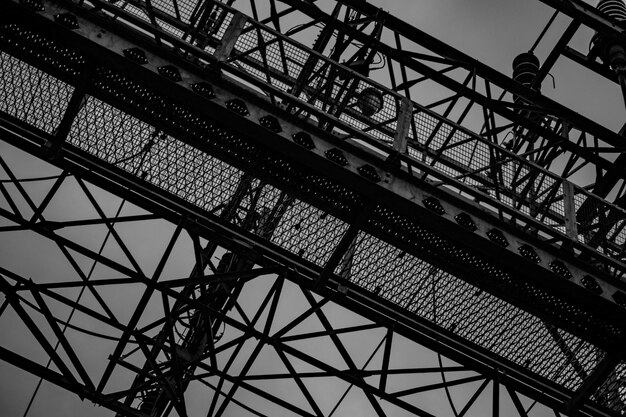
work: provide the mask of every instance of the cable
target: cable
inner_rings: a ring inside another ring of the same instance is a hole
[[[30,182],[45,181],[58,179],[61,175],[55,175],[53,176],[47,176],[37,177],[27,178],[17,179],[17,182],[21,183]],[[0,179],[0,183],[13,183],[14,181],[10,179]],[[73,176],[73,174],[69,174],[66,176]]]

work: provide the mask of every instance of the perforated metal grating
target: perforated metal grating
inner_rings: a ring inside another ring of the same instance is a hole
[[[165,135],[149,125],[90,96],[86,105],[78,115],[70,133],[69,142],[74,145],[149,182],[210,212],[218,215],[232,201],[243,176],[242,172],[196,148]],[[346,228],[346,224],[333,217],[300,201],[292,199],[285,212],[277,222],[271,241],[319,265],[324,264]],[[254,210],[260,215],[266,215],[274,209],[280,200],[281,192],[266,184]]]
[[[626,362],[621,361],[596,392],[592,396],[592,400],[601,405],[617,412],[621,415],[626,414]]]
[[[348,255],[338,267],[335,272],[380,296],[448,330],[564,386],[575,391],[605,354],[593,346],[570,334],[553,328],[537,318],[437,268],[432,265],[365,233],[360,233]],[[571,348],[571,353],[562,351],[562,342]]]
[[[93,98],[89,99],[76,119],[70,134],[70,143],[111,163],[137,175],[169,192],[208,210],[217,212],[232,198],[242,173],[198,149],[168,136],[162,137],[156,129]],[[216,124],[199,117],[185,107],[173,106],[165,100],[125,77],[107,70],[98,70],[99,77],[96,86],[105,94],[134,104],[139,109],[171,121],[179,129],[196,138],[199,146],[222,150],[227,148],[248,165],[272,173],[286,183],[303,188],[322,202],[347,215],[362,207],[362,200],[351,191],[325,178],[308,174],[284,161],[279,160],[224,130]],[[283,217],[272,237],[272,241],[322,266],[347,226],[331,216],[324,218],[322,212],[300,202],[294,202]],[[474,257],[452,246],[416,224],[384,208],[378,208],[369,226],[378,233],[395,235],[402,238],[407,244],[433,256],[444,255],[463,262],[487,276],[496,277],[499,283],[514,284],[512,278]],[[531,288],[522,288],[531,296],[550,297]],[[582,312],[568,311],[573,321]],[[13,86],[13,90],[25,89],[22,84]],[[271,207],[272,203],[264,203],[266,207]],[[457,279],[458,285],[466,285]]]

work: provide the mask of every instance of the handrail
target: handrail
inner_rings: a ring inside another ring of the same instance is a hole
[[[614,276],[621,278],[626,271],[623,261],[626,236],[626,211],[596,196],[522,157],[413,101],[406,153],[403,157],[405,168],[424,179],[433,181],[477,200],[484,206],[501,214],[502,205],[519,212],[521,216],[513,216],[525,230],[533,233],[539,228],[546,232],[546,225],[550,230],[544,238],[560,241],[573,239],[588,251],[593,248],[601,259],[611,258],[616,262],[609,262]],[[116,16],[118,21],[134,25],[143,20],[142,30],[160,41],[168,41],[177,47],[181,41],[189,46],[184,53],[202,60],[219,53],[223,71],[247,83],[275,101],[290,94],[308,58],[313,57],[316,63],[307,87],[296,97],[292,96],[282,104],[289,107],[295,116],[301,115],[321,121],[329,112],[337,117],[325,128],[344,133],[344,139],[359,142],[384,154],[393,154],[398,120],[404,117],[401,110],[402,95],[248,17],[238,30],[229,32],[235,39],[224,39],[234,16],[242,14],[238,10],[215,1],[213,13],[220,16],[219,26],[211,29],[211,41],[204,45],[193,45],[183,40],[183,23],[178,29],[164,24],[164,30],[154,26],[146,14],[136,7],[129,12],[109,3],[94,0],[90,3]],[[382,107],[376,114],[364,115],[357,107],[357,96],[368,89],[377,91],[382,97]],[[230,48],[226,55],[219,45],[228,40]],[[575,222],[565,220],[575,212]],[[603,218],[610,219],[600,227],[599,220]],[[131,4],[142,4],[142,0],[131,0]],[[585,212],[578,211],[586,200]],[[453,184],[464,184],[462,190]],[[425,164],[433,169],[424,169]]]

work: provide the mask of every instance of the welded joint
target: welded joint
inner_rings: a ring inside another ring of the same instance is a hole
[[[576,216],[576,206],[574,197],[575,193],[574,185],[570,182],[566,180],[563,180],[562,188],[563,190],[564,218],[564,222],[567,236],[574,240],[578,240],[578,234]]]

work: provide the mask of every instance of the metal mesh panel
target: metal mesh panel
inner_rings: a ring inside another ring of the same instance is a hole
[[[89,97],[86,104],[81,110],[72,127],[68,140],[72,144],[100,158],[129,172],[147,179],[152,183],[208,211],[223,207],[233,195],[242,173],[237,170],[197,149],[163,134],[153,127],[93,97]]]
[[[179,38],[183,38],[184,34],[183,30],[179,29],[174,26],[159,19],[156,19],[157,22],[159,26],[167,32]]]
[[[622,415],[626,414],[626,362],[622,361],[617,366],[611,373],[605,381],[591,397],[593,401]]]
[[[358,129],[362,132],[386,144],[390,145],[393,143],[397,127],[398,113],[401,98],[397,95],[393,94],[389,94],[385,91],[365,82],[359,82],[357,89],[354,94],[354,97],[345,113],[339,115],[341,120]],[[372,94],[373,89],[381,94],[382,102],[381,110],[367,117],[359,112],[359,98],[369,92]]]
[[[325,265],[342,236],[347,228],[347,224],[328,214],[300,201],[295,201],[288,209],[273,234],[271,241],[288,250],[318,265]]]
[[[157,141],[145,161],[146,167],[142,169],[147,175],[148,181],[173,194],[184,197],[185,199],[206,210],[219,213],[221,207],[229,202],[242,176],[242,172],[214,158],[199,150],[168,136],[165,140]]]
[[[382,90],[372,82],[322,56],[316,55],[286,38],[281,37],[267,30],[261,25],[255,22],[248,22],[235,44],[235,49],[229,60],[233,64],[260,79],[284,91],[293,93],[318,108],[334,115],[353,126],[384,142],[392,141],[395,132],[400,95]],[[378,109],[374,114],[369,114],[367,110],[363,110],[367,97],[376,103],[370,103]],[[303,72],[307,65],[312,66],[311,72]],[[299,78],[305,73],[306,79]]]
[[[199,1],[197,0],[154,0],[150,3],[156,8],[171,16],[179,19],[186,23],[189,23],[189,20]]]
[[[200,2],[196,0],[162,0],[152,1],[149,5],[141,0],[136,0],[116,5],[120,9],[151,24],[155,22],[158,27],[179,38],[193,42],[210,53],[214,53],[215,47],[207,45],[210,37],[215,43],[221,40],[232,18],[233,13],[215,4],[210,11],[203,13],[203,9],[196,9]]]
[[[154,133],[150,126],[95,98],[89,96],[74,122],[67,139],[68,142],[104,160],[129,172],[135,173],[139,170],[144,148],[146,147]]]
[[[622,260],[624,259],[624,243],[626,235],[626,212],[622,209],[612,205],[608,204],[603,200],[581,189],[577,189],[574,198],[576,209],[576,217],[578,225],[578,232],[579,240],[595,248],[603,254]]]
[[[273,32],[257,22],[248,19],[245,29],[236,41],[235,48],[228,60],[233,69],[244,70],[262,83],[269,84],[285,92],[290,92],[324,112],[338,116],[340,121],[387,147],[391,144],[397,127],[399,94],[381,86],[325,57],[318,56],[292,39]],[[505,204],[552,227],[556,233],[564,233],[564,209],[558,183],[561,179],[520,156],[506,151],[494,143],[455,124],[414,102],[415,110],[410,131],[408,154],[416,160],[430,165],[441,174],[437,179],[452,177],[485,193],[492,199]],[[598,200],[597,204],[604,206],[597,213],[597,219],[608,219],[609,228],[595,234],[595,240],[590,240],[589,223],[585,223],[578,241],[595,247],[600,253],[623,261],[626,238],[626,212]],[[3,30],[0,42],[6,42],[8,33],[26,46],[22,50],[39,49],[48,50],[47,59],[50,64],[76,75],[81,64],[80,59],[68,51],[62,51],[51,42],[21,29],[16,25],[6,25]],[[222,39],[235,11],[222,3],[214,3],[207,19],[193,36],[193,43],[210,52],[215,51],[214,47],[199,39],[203,36],[213,41],[215,45]],[[196,1],[188,0],[174,2],[159,0],[150,7],[171,17],[177,26],[153,16],[163,28],[178,37],[183,37]],[[68,93],[59,86],[42,93],[50,99],[49,111],[31,117],[41,127],[49,124],[66,99]],[[361,93],[370,88],[381,94],[381,110],[369,116],[359,109],[358,100]],[[123,8],[150,23],[147,3],[138,0],[123,4]],[[305,79],[300,79],[308,62],[312,66]],[[424,172],[415,166],[413,172]],[[622,271],[616,271],[615,275],[623,275]],[[43,83],[51,88],[53,83]],[[577,194],[585,192],[577,188]],[[28,44],[37,46],[29,49]],[[21,105],[15,108],[28,108]]]
[[[308,50],[264,29],[254,22],[249,22],[236,42],[236,51],[231,58],[233,63],[256,77],[284,91],[292,92],[295,87],[299,97],[326,112],[337,114],[342,121],[387,145],[393,142],[398,118],[399,96],[351,73],[328,59],[312,55]],[[551,226],[560,233],[564,232],[564,211],[562,191],[560,185],[561,179],[484,139],[455,127],[440,116],[424,109],[414,103],[418,111],[413,115],[408,150],[409,155],[468,185],[478,186],[491,197]],[[374,88],[381,93],[383,102],[381,110],[368,118],[358,111],[357,98],[366,88]],[[607,250],[620,235],[624,241],[624,227],[617,226],[607,235],[608,241],[599,249],[604,253],[619,259],[623,251]],[[300,88],[298,79],[308,60],[316,65]]]
[[[537,306],[549,306],[550,314],[559,319],[578,326],[585,322],[592,329],[608,336],[622,334],[620,319],[611,324],[599,320],[593,315],[569,303],[562,297],[521,280],[516,279],[512,272],[507,272],[497,267],[490,261],[474,254],[444,239],[421,224],[406,217],[386,207],[378,207],[369,221],[367,231],[384,233],[393,235],[407,245],[420,251],[425,259],[433,258],[450,265],[456,265],[460,275],[471,274],[477,285],[485,285],[491,288],[505,287]]]
[[[233,18],[233,13],[220,8],[217,6],[215,6],[211,14],[211,18],[207,24],[205,30],[208,36],[212,36],[215,40],[221,41],[225,34],[226,30],[230,24]],[[212,53],[216,50],[208,45],[205,49],[207,52]]]
[[[232,133],[232,129],[213,120],[209,120],[199,115],[198,110],[182,105],[174,105],[165,97],[153,93],[148,89],[118,73],[109,70],[99,72],[96,87],[101,93],[111,97],[115,100],[122,100],[133,105],[137,111],[151,114],[155,119],[165,120],[182,134],[194,138],[194,145],[211,149],[222,154],[228,154],[228,158],[236,158],[251,169],[270,173],[286,183],[299,188],[318,199],[322,204],[330,204],[338,210],[350,213],[362,207],[363,203],[356,193],[345,186],[340,185],[318,175],[303,171],[301,166],[285,160],[277,160],[274,155]]]
[[[69,142],[85,150],[199,206],[219,213],[220,207],[232,200],[241,181],[242,172],[204,153],[203,149],[238,160],[239,164],[277,179],[287,187],[298,187],[325,206],[348,217],[364,205],[361,198],[348,188],[282,160],[234,134],[219,122],[206,120],[194,109],[176,104],[118,73],[98,68],[95,88],[101,95],[126,103],[137,112],[166,122],[186,143],[156,133],[153,127],[91,98],[83,108],[72,130]],[[360,257],[362,286],[419,314],[464,337],[470,338],[486,329],[501,329],[490,321],[497,319],[495,311],[506,310],[501,301],[477,292],[476,288],[433,268],[428,264],[401,253],[379,240],[368,237],[362,237],[350,252]],[[512,326],[520,319],[527,327],[520,325],[502,347],[497,338],[471,340],[531,369],[572,389],[580,386],[580,377],[593,368],[601,356],[594,348],[564,332],[546,327],[536,319],[521,318],[514,308],[507,317]],[[367,227],[378,235],[392,236],[413,250],[420,250],[426,258],[445,255],[449,260],[465,265],[482,280],[517,288],[528,297],[554,307],[558,318],[572,322],[583,321],[594,327],[593,320],[556,297],[521,283],[516,283],[514,278],[428,231],[402,214],[380,207]],[[345,230],[345,224],[330,216],[323,218],[321,212],[293,199],[270,239],[288,250],[305,249],[304,258],[322,265]],[[524,167],[511,175],[510,181],[522,191],[531,183],[549,200],[557,182],[540,179]],[[532,351],[516,350],[516,337],[532,340],[541,335],[541,342],[535,344],[542,349],[541,358],[559,354],[564,358],[551,366],[533,362]],[[276,207],[281,193],[267,186],[259,198],[261,210]],[[5,87],[12,92],[5,97],[17,97],[21,87],[14,83]],[[600,202],[607,217],[614,209]],[[27,81],[36,70],[25,66]],[[345,259],[341,266],[344,275],[350,260]],[[607,332],[616,331],[609,326],[600,330]],[[584,199],[578,199],[578,207],[582,208]],[[359,271],[353,268],[351,275],[358,276]],[[410,291],[418,284],[419,291]],[[96,124],[95,117],[104,119]],[[402,258],[411,259],[404,265]],[[9,59],[3,54],[3,64]],[[410,286],[403,286],[406,279]]]
[[[220,215],[224,208],[235,199],[243,180],[242,172],[194,147],[163,134],[148,124],[120,111],[113,107],[90,96],[78,115],[70,133],[68,142],[155,185],[204,209]],[[283,193],[268,185],[263,185],[257,181],[248,185],[262,189],[253,206],[249,197],[242,197],[239,206],[243,211],[239,221],[252,209],[256,216],[278,216],[271,228],[271,241],[319,265],[324,265],[347,227],[345,223],[330,215],[298,200],[288,197],[286,202],[279,202]],[[246,227],[266,238],[265,232],[252,223]],[[276,208],[280,204],[285,204],[286,209],[282,212]],[[210,129],[206,134],[212,133],[208,123],[205,127]]]
[[[345,186],[341,186],[317,175],[303,173],[301,169],[285,161],[278,161],[271,155],[229,133],[229,129],[209,123],[190,109],[183,106],[170,104],[166,98],[156,95],[136,82],[128,79],[120,74],[107,70],[97,69],[95,88],[112,99],[132,103],[138,113],[151,114],[155,119],[166,120],[179,130],[181,134],[196,138],[197,142],[194,146],[208,146],[219,152],[228,152],[230,157],[237,158],[251,168],[270,173],[280,180],[297,187],[315,197],[323,204],[331,205],[337,210],[350,214],[362,206],[362,200]],[[510,182],[519,188],[519,193],[527,193],[528,184],[549,184],[545,189],[546,200],[559,200],[548,195],[558,196],[556,182],[539,176],[533,179],[532,166],[527,164],[515,171]],[[23,37],[19,29],[11,28],[13,32],[26,40],[33,36],[26,34]],[[55,50],[56,46],[43,44],[46,49]],[[69,61],[81,61],[70,54]],[[618,234],[616,226],[613,234]],[[71,70],[72,66],[65,65]]]
[[[150,18],[145,6],[141,8],[129,3],[127,4],[122,4],[120,8],[124,10],[132,15],[137,17],[147,22],[150,22]]]
[[[562,200],[562,192],[559,179],[520,159],[487,142],[480,140],[429,114],[422,112],[417,112],[412,119],[414,130],[417,140],[408,146],[409,155],[430,165],[434,168],[468,185],[478,186],[492,197],[530,216],[543,220],[555,227],[561,227],[563,220],[564,212]]]
[[[309,52],[276,36],[268,31],[262,29],[262,25],[257,25],[247,22],[235,45],[235,50],[231,56],[231,61],[251,73],[284,91],[290,91],[310,56]]]
[[[0,110],[48,133],[53,133],[60,123],[72,93],[73,87],[21,61],[2,52],[0,60]]]
[[[548,325],[536,317],[461,280],[403,251],[365,233],[360,233],[352,247],[335,272],[349,279],[358,285],[476,344],[502,356],[572,390],[578,388],[604,355],[592,345],[572,335]]]

